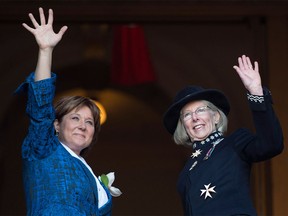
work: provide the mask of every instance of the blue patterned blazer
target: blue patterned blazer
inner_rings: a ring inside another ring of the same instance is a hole
[[[36,216],[45,215],[70,216],[84,216],[88,215],[107,216],[111,215],[112,203],[112,198],[107,188],[103,185],[108,197],[108,202],[99,209],[98,206],[98,192],[96,182],[94,177],[84,164],[78,159],[72,156],[61,144],[55,135],[53,121],[54,123],[55,115],[53,105],[53,100],[55,92],[55,87],[56,75],[53,73],[51,78],[34,82],[34,72],[18,88],[15,92],[27,92],[28,96],[26,111],[30,119],[28,133],[22,145],[23,169],[23,176],[27,210],[27,215]]]

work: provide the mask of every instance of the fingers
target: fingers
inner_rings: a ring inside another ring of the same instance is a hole
[[[32,13],[29,13],[29,17],[32,23],[35,28],[38,28],[39,26],[38,22],[37,22]]]
[[[241,56],[243,57],[239,57],[238,60],[239,68],[242,70],[253,69],[251,62],[249,57],[247,57],[244,55]]]
[[[68,28],[67,26],[63,26],[58,33],[61,37],[62,37],[64,33],[65,33]]]
[[[46,21],[43,9],[40,7],[39,9],[40,21],[41,25],[45,25],[46,23]]]
[[[256,60],[254,63],[254,70],[257,72],[259,72],[259,68],[258,63]]]
[[[242,71],[238,66],[233,66],[233,67],[237,73],[240,78],[243,76]]]
[[[22,26],[28,30],[29,32],[33,33],[34,29],[30,27],[25,23],[22,23]]]
[[[238,68],[238,70],[243,70],[241,71],[248,70],[252,70],[258,71],[258,64],[255,60],[254,65],[254,70],[253,67],[253,66],[251,62],[250,58],[245,55],[240,56],[242,57],[238,57],[238,66],[233,66],[234,69]]]
[[[238,72],[240,71],[240,68],[239,67],[235,65],[235,66],[232,67]]]
[[[250,58],[245,56],[244,54],[242,57],[244,64],[245,68],[249,69],[253,69],[253,67],[251,63]]]
[[[32,13],[29,13],[28,15],[35,29],[40,27],[39,26],[39,25]],[[40,20],[42,26],[43,22],[45,23],[45,18],[44,13],[42,8],[39,8]],[[29,26],[25,23],[21,23],[23,24],[21,25],[29,31],[33,33],[34,31],[34,29]]]
[[[40,7],[39,9],[40,23],[42,26],[45,25],[46,25],[46,20],[45,15],[43,10],[44,9]],[[39,23],[36,20],[33,14],[31,13],[28,14],[28,15],[35,29],[40,27]],[[51,24],[52,26],[53,22],[53,10],[51,9],[49,9],[49,13],[48,22],[47,24]],[[23,24],[23,25],[27,30],[31,31],[33,29],[26,24]]]
[[[24,28],[25,28],[34,35],[39,46],[40,47],[54,47],[61,39],[63,35],[66,31],[68,28],[67,26],[63,26],[58,33],[58,34],[55,33],[53,29],[53,10],[49,9],[48,21],[45,17],[44,11],[40,6],[39,11],[39,15],[40,19],[39,24],[36,20],[32,13],[28,13],[31,21],[34,26],[34,28],[29,26],[25,23],[22,24]]]
[[[46,23],[52,25],[53,23],[53,11],[54,10],[50,9],[49,10],[48,23]]]

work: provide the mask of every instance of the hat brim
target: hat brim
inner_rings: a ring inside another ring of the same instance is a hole
[[[224,94],[220,91],[213,89],[207,89],[196,93],[189,94],[184,97],[171,105],[165,113],[163,118],[163,122],[165,127],[168,131],[170,134],[174,134],[180,116],[180,112],[183,107],[189,102],[200,100],[206,100],[212,103],[221,110],[222,110],[226,117],[229,113],[230,109],[230,105],[228,100]]]

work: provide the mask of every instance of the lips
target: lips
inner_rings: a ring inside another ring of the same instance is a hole
[[[204,127],[204,124],[200,124],[193,127],[194,130],[198,130]]]
[[[82,138],[85,138],[85,135],[76,133],[76,134],[73,135],[84,137]]]

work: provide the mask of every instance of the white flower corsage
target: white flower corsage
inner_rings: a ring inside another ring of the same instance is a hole
[[[113,186],[112,185],[115,179],[115,178],[114,172],[113,172],[108,173],[107,175],[103,174],[97,178],[109,189],[111,196],[116,197],[120,196],[122,193],[119,189]]]

